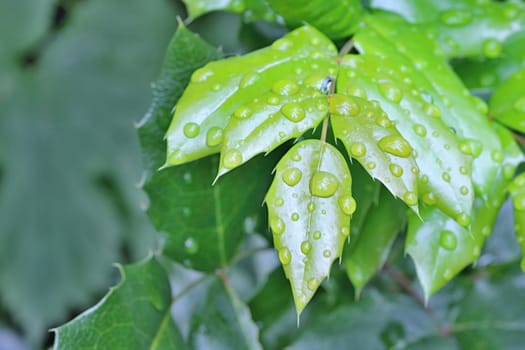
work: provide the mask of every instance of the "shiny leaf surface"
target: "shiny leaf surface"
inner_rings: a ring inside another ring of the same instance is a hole
[[[496,88],[490,100],[490,114],[498,121],[511,128],[525,133],[525,68],[516,72]]]
[[[298,315],[310,300],[324,278],[328,276],[332,262],[341,255],[344,243],[350,232],[350,217],[355,210],[355,202],[351,193],[352,180],[344,158],[333,146],[317,140],[307,140],[297,144],[281,159],[276,168],[275,176],[266,198],[269,215],[269,221],[274,239],[274,244],[287,277],[290,281]]]
[[[522,249],[522,254],[521,267],[525,272],[525,174],[521,174],[513,180],[509,187],[509,191],[511,195],[514,213],[514,218],[517,241]]]

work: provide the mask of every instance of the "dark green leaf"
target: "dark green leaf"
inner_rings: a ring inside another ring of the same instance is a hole
[[[295,27],[308,23],[318,29],[332,39],[337,39],[346,37],[353,33],[361,18],[362,12],[361,0],[335,0],[331,1],[315,0],[290,0],[286,1],[274,0],[268,0],[270,4],[284,19],[288,26]]]
[[[206,294],[194,313],[191,321],[189,338],[189,342],[192,349],[204,349],[223,350],[240,349],[255,350],[262,349],[258,339],[258,329],[251,317],[250,311],[232,288],[217,278],[211,281]]]
[[[336,94],[330,96],[330,108],[332,125],[335,136],[343,141],[349,155],[358,160],[372,177],[380,180],[390,192],[401,199],[417,212],[418,193],[417,188],[417,176],[419,172],[412,154],[412,147],[399,133],[392,122],[376,103],[371,103],[358,97]],[[351,82],[345,79],[339,86],[343,87]]]
[[[392,244],[397,235],[403,228],[406,223],[406,210],[402,204],[396,200],[383,188],[381,191],[378,204],[371,208],[358,237],[351,241],[350,247],[347,248],[344,253],[343,263],[350,279],[356,290],[356,294],[359,295],[362,289],[366,284],[381,267],[387,259]]]
[[[490,100],[490,113],[495,119],[509,127],[524,133],[525,131],[525,68],[516,72],[496,88]]]
[[[297,144],[281,159],[276,168],[275,177],[266,197],[269,215],[269,222],[273,233],[274,243],[287,277],[290,281],[298,316],[310,300],[324,278],[328,276],[331,264],[336,258],[341,256],[344,242],[350,232],[349,224],[351,216],[355,210],[355,201],[351,194],[351,176],[343,156],[332,146],[318,140],[307,140]]]
[[[249,118],[254,111],[245,106],[252,102],[256,103],[261,95],[273,91],[276,95],[278,105],[282,96],[291,96],[298,92],[303,81],[307,84],[312,79],[316,82],[325,77],[336,73],[334,57],[336,52],[335,46],[324,36],[311,27],[305,26],[276,41],[271,46],[240,57],[234,57],[211,63],[193,73],[191,82],[177,104],[173,118],[167,133],[168,147],[166,166],[177,165],[218,152],[222,144],[224,129],[230,121],[230,117]],[[221,165],[230,170],[246,161],[237,149],[230,154],[225,154]],[[293,135],[286,136],[279,140],[282,142],[293,137]],[[264,148],[256,151],[263,152]],[[264,107],[258,104],[258,108]]]
[[[55,350],[66,349],[88,349],[92,350],[113,349],[163,349],[186,349],[183,339],[171,316],[171,293],[168,279],[165,272],[155,258],[151,257],[143,262],[131,265],[119,266],[122,278],[119,284],[115,287],[96,305],[68,323],[56,329]]]

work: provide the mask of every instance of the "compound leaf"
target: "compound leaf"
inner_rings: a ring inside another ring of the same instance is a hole
[[[344,242],[350,232],[349,223],[356,206],[351,193],[351,176],[343,156],[332,146],[318,140],[309,140],[298,143],[277,164],[275,177],[266,197],[268,208],[270,226],[274,236],[274,244],[287,277],[290,281],[298,316],[310,300],[322,281],[328,274],[333,260],[341,256]]]
[[[155,258],[151,257],[141,263],[119,266],[121,274],[121,281],[117,286],[112,288],[106,296],[96,305],[86,311],[68,323],[56,329],[55,350],[68,349],[166,349],[187,349],[181,335],[171,316],[171,294],[169,282],[166,273]]]
[[[417,175],[419,171],[412,155],[412,147],[399,133],[393,124],[377,103],[372,103],[358,97],[336,94],[330,96],[330,107],[331,119],[334,135],[342,140],[349,154],[358,160],[372,177],[380,180],[395,196],[400,198],[417,212],[418,191],[417,186]],[[343,80],[340,86],[349,85],[349,80]]]
[[[365,285],[381,267],[387,259],[392,244],[397,235],[402,229],[406,222],[406,215],[404,206],[394,198],[385,189],[381,189],[378,203],[370,209],[358,237],[352,237],[351,244],[344,252],[343,264],[352,283],[356,289],[356,295],[359,295],[362,289]]]
[[[509,127],[521,132],[525,132],[525,68],[515,73],[495,89],[490,101],[490,113],[495,119]]]
[[[273,9],[281,15],[288,26],[295,27],[308,23],[315,27],[332,39],[337,39],[346,37],[353,33],[361,18],[362,10],[361,0],[336,0],[332,1],[314,0],[290,0],[286,1],[274,0],[268,0]]]
[[[173,118],[166,135],[168,148],[166,165],[177,165],[216,153],[220,150],[224,129],[228,124],[232,115],[237,114],[241,116],[246,110],[245,105],[252,102],[265,93],[272,91],[279,95],[284,96],[295,94],[301,83],[313,75],[329,76],[335,74],[335,47],[326,37],[310,26],[304,26],[275,41],[270,47],[264,48],[246,55],[209,63],[204,67],[194,72],[189,85],[177,104]],[[235,156],[227,164],[231,168],[242,164],[243,160]]]

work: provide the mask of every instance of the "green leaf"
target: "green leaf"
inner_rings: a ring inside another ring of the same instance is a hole
[[[441,11],[453,8],[454,7],[463,7],[467,5],[470,0],[428,0],[424,1],[414,0],[399,0],[395,1],[385,0],[370,0],[370,6],[373,8],[394,12],[402,16],[407,20],[413,23],[433,21],[439,19]]]
[[[523,173],[515,178],[509,187],[509,191],[512,197],[512,200],[514,212],[514,218],[517,240],[522,250],[521,268],[525,271],[525,173]]]
[[[525,132],[525,89],[523,88],[525,85],[525,68],[516,72],[496,88],[490,100],[490,114],[498,121],[509,127],[521,132]]]
[[[351,176],[343,156],[332,146],[317,140],[309,140],[298,143],[277,164],[275,177],[266,197],[268,208],[270,226],[273,232],[274,244],[287,277],[290,281],[298,316],[310,300],[322,281],[328,274],[333,260],[341,256],[344,240],[350,235],[349,225],[350,217],[355,210],[355,201],[351,194]]]
[[[206,295],[201,300],[201,302],[194,313],[191,321],[189,337],[189,344],[192,349],[210,349],[219,350],[223,349],[228,350],[232,349],[263,350],[259,342],[259,332],[257,326],[252,319],[249,309],[239,297],[233,288],[216,277],[209,285]]]
[[[107,295],[97,304],[66,324],[57,328],[54,349],[146,349],[186,349],[183,339],[171,316],[171,294],[169,282],[166,273],[155,258],[151,257],[140,263],[130,265],[118,266],[122,276],[119,284],[111,289]]]
[[[359,235],[356,239],[351,240],[350,247],[345,250],[344,254],[343,263],[350,279],[356,290],[356,295],[359,295],[362,289],[379,269],[382,267],[388,256],[392,244],[397,235],[403,228],[406,223],[406,211],[399,201],[396,200],[383,188],[380,193],[378,204],[371,208]]]
[[[242,14],[244,15],[244,19],[248,21],[263,20],[272,22],[277,20],[277,16],[266,0],[230,0],[220,1],[206,0],[202,1],[188,0],[183,0],[187,8],[188,14],[191,19],[193,19],[212,11],[224,10]]]
[[[283,17],[287,25],[291,27],[297,27],[307,23],[315,27],[332,39],[338,39],[347,37],[353,33],[361,18],[362,10],[361,0],[340,0],[328,1],[316,0],[312,1],[302,0],[290,0],[286,1],[272,0],[268,0],[273,9]]]
[[[10,314],[6,317],[13,320],[31,342],[37,342],[47,335],[47,328],[65,321],[71,311],[84,308],[111,283],[114,272],[110,264],[123,258],[136,259],[145,255],[154,245],[153,231],[141,205],[144,195],[135,187],[141,173],[138,145],[132,124],[148,106],[148,84],[154,79],[174,22],[172,8],[162,0],[147,1],[133,0],[125,2],[128,11],[121,13],[122,1],[91,1],[75,8],[60,32],[53,32],[53,40],[46,41],[36,63],[19,74],[14,86],[0,86],[14,92],[0,110],[1,127],[0,153],[5,153],[0,191],[0,287],[1,303]],[[45,1],[13,2],[13,11],[0,12],[2,26],[10,25],[6,34],[14,38],[29,29],[45,30],[57,3]],[[0,39],[2,48],[8,43]],[[41,34],[30,34],[33,39]]]
[[[490,191],[486,198],[477,197],[474,204],[473,213],[473,222],[469,230],[459,225],[440,211],[434,208],[424,208],[421,213],[421,218],[411,215],[409,219],[408,230],[405,249],[415,262],[418,277],[427,298],[438,290],[467,265],[474,262],[479,256],[484,241],[491,232],[498,212],[506,196],[506,189],[513,176],[515,168],[524,158],[511,135],[506,129],[499,127],[495,124],[496,131],[504,147],[503,159],[495,181],[492,186]]]
[[[380,180],[394,196],[399,197],[416,212],[418,211],[417,203],[418,199],[417,176],[419,172],[412,154],[412,147],[399,133],[394,125],[377,103],[371,103],[358,97],[335,94],[330,96],[330,105],[331,119],[334,135],[343,141],[349,155],[358,160],[372,177]],[[344,79],[339,86],[344,86],[350,84],[350,80]]]
[[[191,82],[177,104],[173,118],[167,133],[168,148],[166,166],[180,164],[219,152],[222,142],[224,130],[233,115],[248,117],[253,111],[247,109],[246,105],[257,100],[262,95],[271,91],[281,96],[291,96],[298,92],[302,82],[313,76],[318,81],[318,76],[324,77],[335,74],[336,70],[335,56],[336,52],[335,46],[324,36],[311,27],[304,26],[275,41],[271,46],[240,57],[234,57],[211,63],[193,73]],[[246,161],[237,154],[227,158],[227,167],[232,168]],[[288,136],[281,139],[281,142],[294,137]]]

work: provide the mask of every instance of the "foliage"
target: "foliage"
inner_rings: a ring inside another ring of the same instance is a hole
[[[56,349],[64,349],[78,337],[90,340],[103,327],[107,332],[97,340],[97,349],[109,346],[113,334],[142,342],[140,348],[207,348],[211,349],[316,348],[340,347],[351,341],[367,349],[461,349],[519,349],[524,338],[523,303],[517,296],[523,289],[523,276],[516,268],[516,255],[472,269],[468,266],[484,259],[483,245],[498,233],[497,216],[509,193],[512,197],[518,241],[523,248],[525,183],[523,176],[514,174],[525,158],[517,141],[522,141],[525,91],[523,81],[524,49],[512,49],[510,68],[506,66],[506,43],[523,34],[525,23],[524,2],[460,1],[400,2],[371,1],[368,9],[355,0],[293,2],[225,1],[221,7],[187,1],[190,19],[221,9],[241,13],[246,21],[263,19],[291,30],[268,46],[241,55],[219,59],[222,53],[180,24],[168,48],[159,80],[153,85],[154,101],[138,129],[145,167],[144,188],[150,198],[149,216],[164,239],[161,252],[141,263],[123,268],[122,281],[102,302],[57,330]],[[449,63],[454,59],[482,61],[495,67],[490,73],[498,75],[491,99],[484,101],[467,88],[464,81],[479,82],[478,71]],[[149,320],[136,331],[115,328],[115,324],[134,324]],[[166,298],[167,278],[172,279],[172,306]],[[415,271],[424,299],[411,281]],[[413,267],[401,256],[403,251],[412,257]],[[179,304],[185,311],[168,313]],[[362,300],[351,301],[352,291]],[[135,314],[139,312],[145,317],[137,322]]]

